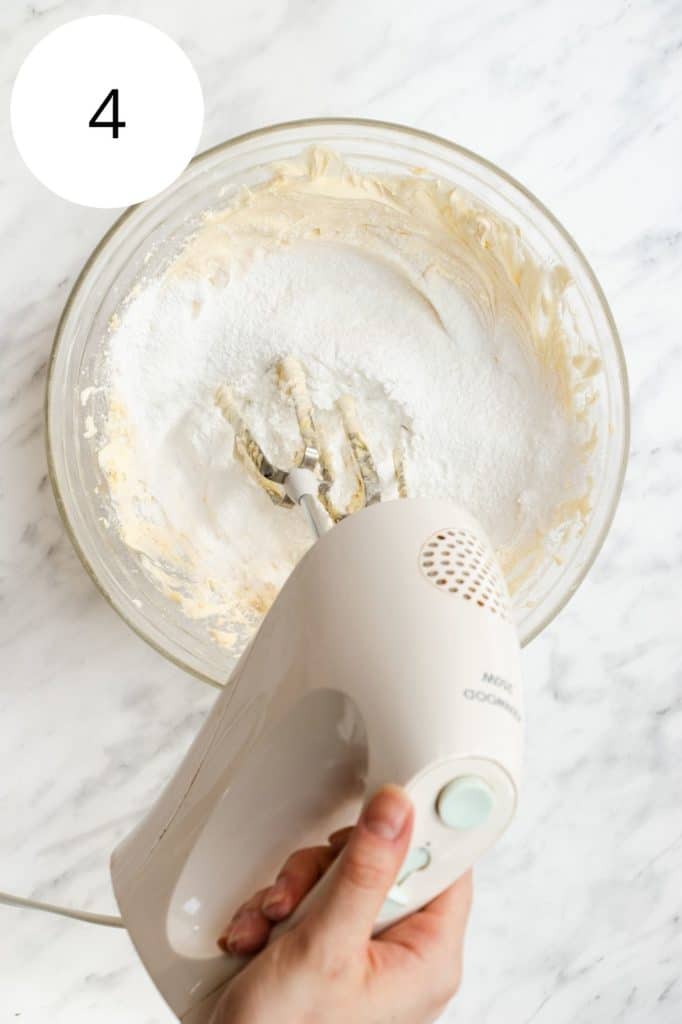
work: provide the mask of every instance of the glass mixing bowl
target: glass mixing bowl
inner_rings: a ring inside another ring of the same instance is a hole
[[[84,565],[111,605],[139,635],[178,665],[216,684],[226,680],[239,652],[215,644],[208,621],[188,619],[147,577],[137,557],[108,526],[110,513],[107,484],[97,461],[97,427],[106,417],[106,396],[96,391],[85,405],[81,400],[83,390],[102,381],[108,322],[139,276],[159,274],[177,254],[204,210],[222,207],[236,187],[266,181],[272,161],[293,157],[312,144],[332,147],[359,170],[407,175],[415,168],[465,189],[519,228],[538,261],[566,266],[576,285],[570,289],[570,311],[581,335],[601,355],[599,441],[594,455],[592,509],[586,530],[568,545],[562,565],[550,559],[516,592],[514,603],[522,643],[528,643],[553,619],[577,588],[598,553],[610,525],[621,490],[628,447],[629,417],[626,372],[621,346],[609,307],[591,268],[570,235],[534,196],[493,164],[446,140],[410,128],[359,119],[315,119],[272,126],[232,139],[198,156],[168,191],[124,213],[94,250],[73,288],[57,330],[50,361],[47,391],[47,431],[49,468],[56,499],[68,531]]]

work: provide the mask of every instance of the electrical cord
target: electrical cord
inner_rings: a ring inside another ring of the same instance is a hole
[[[0,904],[22,908],[32,909],[81,921],[92,924],[118,928],[125,928],[121,918],[116,916],[93,913],[72,908],[63,907],[20,897],[0,891]]]
[[[0,891],[0,904],[25,909],[31,909],[92,924],[116,928],[125,928],[123,921],[119,916],[100,914],[72,908],[64,907],[21,897]],[[198,681],[222,690],[222,685],[206,678],[197,677]]]

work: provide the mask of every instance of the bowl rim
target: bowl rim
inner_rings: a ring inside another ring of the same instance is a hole
[[[146,202],[152,202],[173,189],[188,172],[203,162],[244,142],[280,132],[311,128],[360,127],[397,133],[440,147],[462,156],[499,177],[533,205],[570,247],[594,292],[608,325],[615,355],[622,408],[622,439],[617,479],[599,531],[586,558],[563,596],[521,641],[523,648],[539,635],[559,614],[582,583],[598,557],[613,522],[622,492],[627,469],[631,432],[630,397],[627,367],[620,337],[609,303],[592,267],[572,235],[536,195],[514,177],[490,160],[461,145],[434,133],[396,122],[352,116],[327,116],[289,120],[256,128],[229,138],[196,154],[181,174],[167,189],[143,202],[129,206],[113,222],[92,250],[75,279],[58,321],[48,359],[43,411],[48,474],[57,507],[66,532],[85,570],[107,602],[134,633],[173,664],[203,681],[221,689],[221,684],[160,645],[138,626],[105,588],[87,557],[70,521],[57,474],[50,426],[53,373],[68,318],[95,261],[123,225]]]

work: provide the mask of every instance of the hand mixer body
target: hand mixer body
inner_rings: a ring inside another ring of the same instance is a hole
[[[349,517],[320,539],[297,566],[235,670],[182,764],[155,806],[112,856],[112,879],[122,915],[139,954],[166,1000],[182,1020],[207,1022],[220,987],[243,966],[244,960],[224,956],[215,941],[237,906],[254,890],[270,883],[284,858],[296,847],[325,841],[331,831],[353,821],[366,794],[388,781],[405,785],[416,808],[411,852],[377,922],[377,931],[421,906],[455,880],[503,832],[513,815],[520,775],[521,735],[519,648],[503,579],[479,525],[460,508],[439,500],[411,499],[377,504]],[[299,917],[321,892],[318,885],[299,911]]]

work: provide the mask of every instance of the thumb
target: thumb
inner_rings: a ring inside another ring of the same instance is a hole
[[[365,807],[339,860],[323,900],[309,916],[309,928],[323,940],[348,950],[369,940],[374,922],[407,852],[413,823],[413,808],[407,793],[400,787],[390,785],[381,788]]]

